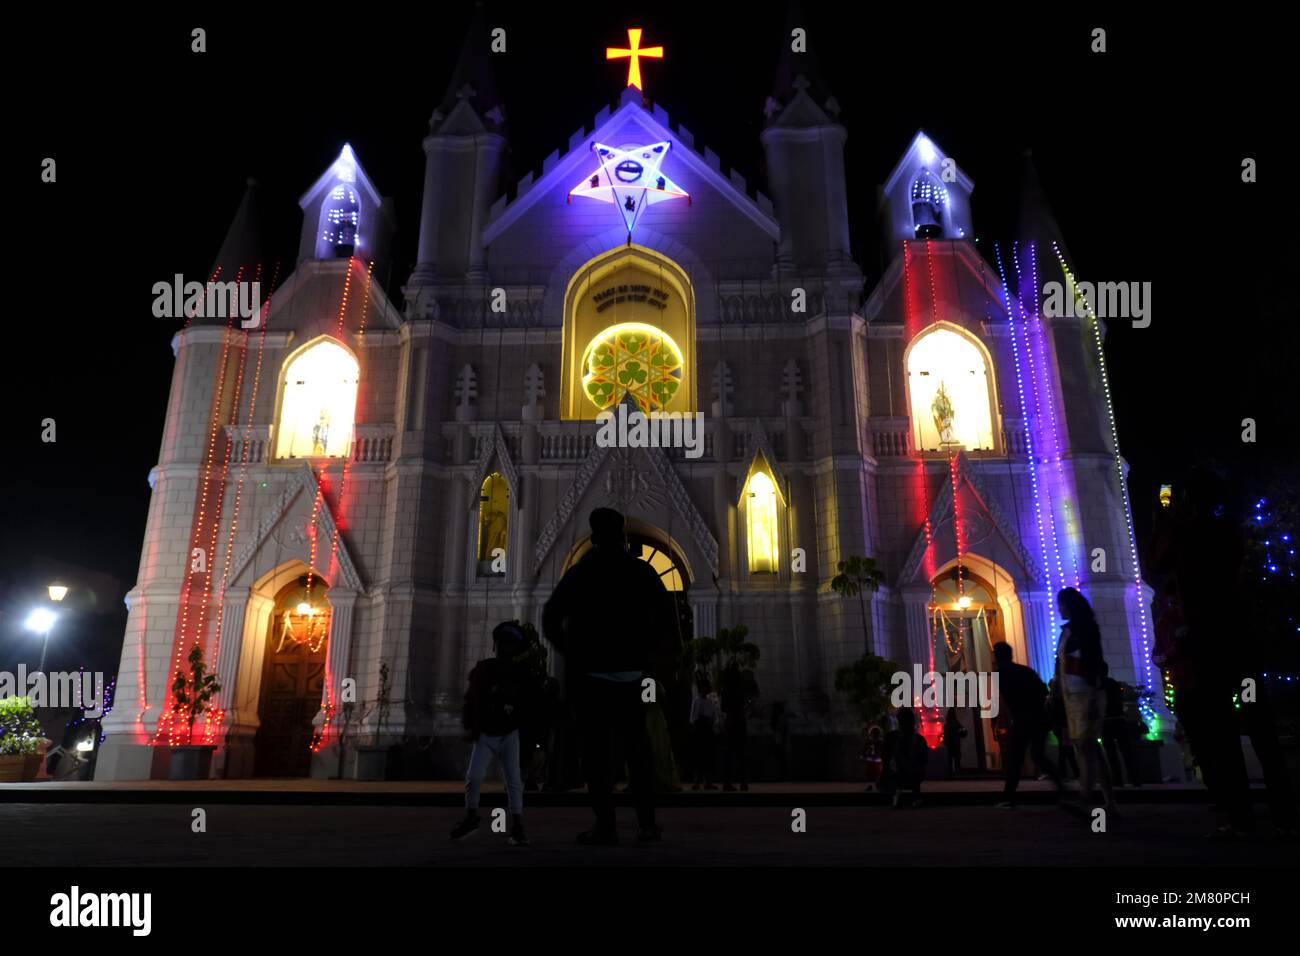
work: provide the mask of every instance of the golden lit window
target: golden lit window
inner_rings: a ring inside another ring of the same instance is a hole
[[[745,489],[744,501],[746,510],[749,573],[775,573],[778,568],[779,540],[778,533],[778,498],[776,485],[766,470],[755,468],[751,473]]]
[[[323,338],[296,355],[286,366],[276,441],[276,457],[282,458],[347,457],[352,436],[359,372],[357,361],[347,349],[333,339]]]
[[[503,555],[507,548],[508,516],[509,495],[507,482],[500,473],[494,472],[485,477],[480,491],[478,516],[477,559],[481,562],[491,562],[496,557],[493,552],[499,548]]]
[[[945,325],[937,325],[919,335],[909,348],[906,361],[914,447],[919,451],[994,450],[993,394],[991,373],[986,354],[971,337]]]

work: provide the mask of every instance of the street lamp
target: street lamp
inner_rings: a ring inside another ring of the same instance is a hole
[[[47,588],[50,599],[55,602],[61,602],[68,592],[69,587],[56,583],[48,586]]]
[[[24,625],[27,629],[36,633],[43,633],[44,639],[39,671],[44,673],[50,633],[58,615],[50,608],[38,607],[31,611],[25,621]]]

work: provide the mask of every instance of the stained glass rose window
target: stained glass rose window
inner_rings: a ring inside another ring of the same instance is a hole
[[[615,405],[629,393],[643,412],[663,411],[683,383],[682,353],[670,336],[655,327],[637,323],[628,323],[607,328],[594,337],[588,346],[583,360],[582,377],[584,392],[600,411]]]

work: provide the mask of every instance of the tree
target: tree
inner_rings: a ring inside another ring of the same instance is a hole
[[[209,702],[221,689],[214,675],[208,673],[204,659],[202,645],[195,642],[188,657],[191,673],[188,679],[180,669],[176,673],[172,689],[174,696],[173,714],[185,716],[187,731],[187,741],[193,742],[193,725],[199,717],[207,711]]]
[[[883,718],[888,711],[889,694],[893,675],[901,669],[897,664],[867,651],[861,659],[836,669],[835,689],[847,697],[865,727]]]
[[[739,625],[730,629],[719,629],[716,636],[695,638],[686,643],[682,657],[683,667],[692,680],[702,675],[708,677],[715,688],[719,686],[722,672],[733,665],[741,672],[754,669],[761,655],[761,650],[757,645],[747,640],[748,630],[744,625]]]
[[[868,590],[874,593],[883,581],[883,576],[877,567],[874,558],[853,555],[838,563],[838,572],[831,581],[831,589],[844,598],[858,597],[861,611],[865,647],[869,653],[871,646],[868,619],[863,591]]]

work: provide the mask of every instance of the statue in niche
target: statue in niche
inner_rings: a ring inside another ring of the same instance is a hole
[[[329,424],[328,413],[322,408],[317,424],[312,429],[312,455],[317,456],[327,455]]]
[[[945,383],[941,381],[933,400],[931,408],[934,423],[940,437],[940,443],[944,445],[956,444],[954,432],[955,409],[950,397],[947,393]]]

